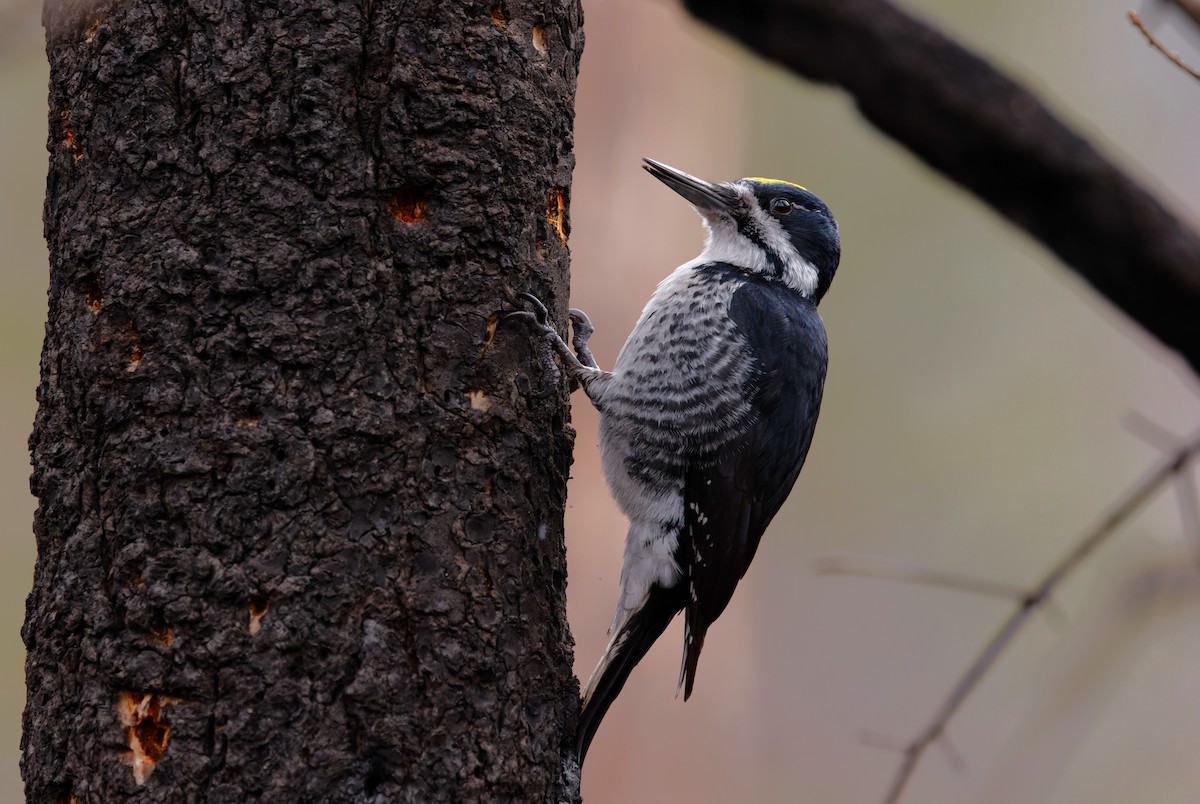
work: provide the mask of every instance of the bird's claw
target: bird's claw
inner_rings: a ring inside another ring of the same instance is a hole
[[[521,292],[516,295],[533,306],[533,310],[509,310],[502,315],[504,320],[519,319],[531,322],[544,335],[543,348],[550,346],[551,354],[542,354],[543,362],[547,364],[547,372],[557,383],[562,374],[552,352],[557,351],[565,363],[572,380],[572,390],[577,387],[582,373],[590,369],[598,371],[598,366],[586,343],[595,330],[587,315],[577,308],[570,308],[569,313],[571,328],[571,342],[574,352],[568,347],[550,321],[547,308],[534,294]]]
[[[535,309],[531,311],[527,310],[510,310],[503,313],[503,320],[522,319],[534,323],[547,336],[553,335],[557,338],[557,333],[550,322],[547,307],[534,295],[527,292],[521,292],[516,295],[533,305]]]
[[[578,308],[570,308],[569,313],[572,329],[572,345],[578,358],[583,365],[592,368],[599,368],[587,344],[594,331],[594,327],[586,314]]]
[[[549,314],[545,305],[538,297],[531,293],[527,292],[518,292],[518,297],[525,300],[534,306],[536,312],[530,313],[524,310],[528,315],[533,316],[538,323],[544,325],[548,325]]]
[[[581,310],[577,308],[570,308],[569,313],[569,317],[572,327],[572,340],[573,344],[581,344],[586,346],[588,340],[594,332],[594,327],[586,314]]]
[[[532,323],[544,336],[536,348],[545,371],[552,381],[539,391],[533,392],[533,398],[542,399],[552,395],[561,378],[561,373],[553,353],[552,343],[556,340],[561,341],[560,337],[549,320],[548,310],[541,300],[531,293],[520,292],[516,295],[533,306],[535,310],[508,310],[503,312],[501,317],[503,321],[516,320],[524,320]]]

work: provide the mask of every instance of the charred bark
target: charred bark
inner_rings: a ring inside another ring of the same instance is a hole
[[[46,13],[50,65],[50,165],[45,216],[51,262],[48,320],[32,445],[38,560],[23,633],[28,649],[22,768],[28,801],[321,801],[555,800],[576,795],[561,778],[561,753],[573,730],[578,693],[566,616],[562,517],[572,441],[564,386],[542,399],[527,338],[496,336],[493,313],[519,290],[535,291],[564,320],[574,87],[583,38],[578,0],[481,2],[124,2],[85,9],[49,1]]]

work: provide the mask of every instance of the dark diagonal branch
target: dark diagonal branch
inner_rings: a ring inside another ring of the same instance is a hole
[[[886,804],[894,804],[899,801],[919,762],[928,748],[943,739],[946,727],[965,701],[995,664],[999,657],[1035,613],[1047,605],[1058,586],[1162,488],[1178,478],[1191,478],[1186,469],[1200,451],[1200,438],[1180,448],[1131,488],[1091,530],[1023,596],[1017,607],[986,644],[944,700],[927,726],[903,749],[904,759],[893,780],[885,799]]]
[[[1200,373],[1200,238],[1148,192],[1105,158],[1086,140],[1059,120],[1029,91],[935,29],[880,0],[684,0],[691,12],[743,42],[751,49],[813,80],[840,85],[853,96],[865,117],[933,167],[971,191],[1044,244],[1113,303],[1168,346],[1178,351]]]

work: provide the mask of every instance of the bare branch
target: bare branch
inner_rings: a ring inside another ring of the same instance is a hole
[[[939,707],[930,723],[905,749],[902,763],[895,776],[884,800],[888,804],[894,804],[899,801],[920,760],[928,747],[943,736],[948,723],[1034,613],[1047,601],[1058,586],[1089,556],[1112,536],[1121,525],[1137,512],[1165,485],[1184,472],[1200,450],[1200,437],[1178,450],[1132,487],[1116,505],[1026,594],[1020,604],[986,644]]]
[[[876,556],[854,556],[846,555],[823,558],[816,563],[816,573],[820,575],[844,574],[871,577],[908,583],[941,587],[1012,600],[1021,600],[1028,594],[1025,588],[1017,585]]]
[[[1165,344],[1181,353],[1200,372],[1200,237],[1141,186],[1053,114],[1032,93],[942,33],[881,0],[683,0],[692,13],[738,39],[763,56],[813,80],[839,85],[853,96],[864,117],[937,170],[968,189],[1048,247],[1107,298]]]
[[[1149,43],[1170,61],[1196,79],[1200,81],[1200,72],[1190,66],[1177,54],[1169,49],[1149,32],[1136,12],[1132,10],[1128,12],[1128,17],[1134,26],[1138,28]]]

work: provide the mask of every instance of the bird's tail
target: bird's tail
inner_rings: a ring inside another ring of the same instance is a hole
[[[630,616],[616,629],[586,687],[576,733],[575,754],[581,766],[594,735],[607,711],[620,692],[632,670],[645,655],[673,618],[683,607],[684,600],[680,593],[682,585],[666,590],[654,584],[644,605]]]

